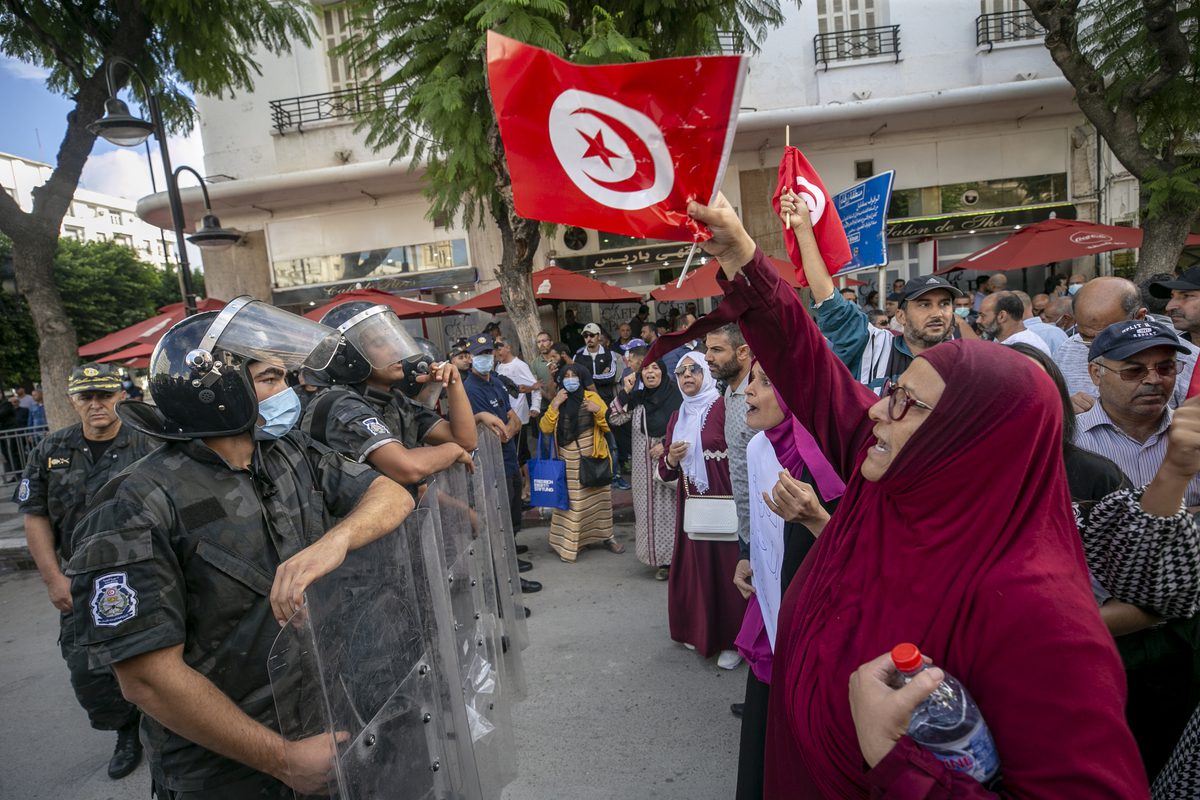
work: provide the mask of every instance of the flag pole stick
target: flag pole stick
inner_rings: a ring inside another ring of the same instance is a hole
[[[676,284],[677,289],[681,288],[698,247],[698,242],[693,242],[686,258],[683,270]]]
[[[785,148],[790,146],[790,125],[785,125]],[[785,231],[790,228],[790,212],[785,215]]]

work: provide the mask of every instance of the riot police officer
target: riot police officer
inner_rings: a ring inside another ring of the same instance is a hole
[[[473,414],[459,374],[450,364],[434,365],[424,378],[442,383],[447,395],[448,421],[427,407],[414,403],[396,386],[406,378],[404,361],[424,353],[388,306],[353,301],[333,308],[320,321],[343,335],[343,341],[330,366],[316,373],[304,373],[307,382],[323,382],[328,386],[306,405],[301,430],[351,459],[368,464],[399,483],[411,487],[456,462],[472,465],[471,453],[477,445]]]
[[[120,375],[111,365],[90,363],[73,369],[68,379],[68,395],[81,422],[47,435],[30,453],[15,499],[22,514],[29,550],[48,589],[51,602],[61,613],[59,647],[69,668],[72,686],[94,729],[117,731],[117,744],[108,766],[108,776],[117,780],[135,770],[143,752],[137,735],[139,711],[124,699],[109,667],[89,669],[86,652],[76,644],[70,615],[72,604],[69,581],[60,568],[73,555],[73,531],[92,503],[93,497],[109,479],[156,448],[158,443],[122,424],[115,411],[116,404],[125,398]]]
[[[347,553],[395,529],[414,507],[407,491],[364,465],[353,463],[289,427],[299,413],[291,393],[278,404],[259,403],[252,384],[303,365],[323,367],[332,356],[338,337],[323,326],[242,297],[221,311],[192,316],[170,329],[154,350],[149,389],[158,407],[126,402],[118,409],[125,421],[167,443],[103,489],[79,527],[70,565],[76,634],[94,662],[111,665],[127,698],[144,710],[143,731],[158,799],[271,800],[293,796],[287,784],[304,794],[325,790],[333,752],[327,735],[287,742],[280,734],[268,671],[268,657],[279,628],[302,605],[304,589],[340,564]]]

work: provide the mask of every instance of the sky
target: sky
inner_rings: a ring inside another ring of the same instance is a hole
[[[0,55],[0,104],[11,112],[0,127],[0,151],[54,165],[58,148],[66,129],[66,116],[73,106],[69,99],[50,91],[45,85],[46,72],[42,68]],[[81,187],[134,200],[151,193],[151,180],[144,147],[118,148],[98,138],[81,177]],[[203,150],[198,129],[186,137],[169,137],[168,145],[174,166],[189,165],[203,174]],[[156,178],[160,191],[163,186],[156,141],[152,139],[151,144]],[[194,178],[185,175],[182,182],[185,187],[194,182]],[[136,105],[131,105],[132,114],[140,113]],[[20,114],[12,113],[12,109],[20,109]],[[121,97],[129,102],[127,93]]]

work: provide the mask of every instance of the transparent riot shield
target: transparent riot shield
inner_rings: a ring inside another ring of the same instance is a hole
[[[523,595],[521,591],[515,545],[501,445],[498,437],[484,426],[478,426],[478,471],[482,477],[483,498],[489,536],[492,547],[493,564],[497,585],[501,593],[506,635],[520,650],[529,646]],[[507,605],[512,605],[512,614],[507,613]]]
[[[482,581],[485,602],[491,607],[495,621],[506,682],[505,689],[513,704],[527,697],[527,685],[522,654],[521,635],[516,628],[518,609],[514,602],[507,554],[493,547],[492,530],[498,530],[502,533],[494,513],[489,514],[484,483],[486,479],[478,452],[477,452],[474,472],[468,475],[467,496],[471,511],[471,523],[476,533],[475,547],[482,553]],[[524,613],[521,609],[521,622],[524,623]]]
[[[468,482],[465,467],[455,465],[435,475],[428,483],[426,497],[434,514],[436,538],[452,620],[459,674],[481,785],[487,798],[499,798],[501,789],[516,777],[516,756],[511,717],[512,690],[503,658],[495,595],[489,596],[483,573],[491,571],[489,541],[481,527],[472,524],[472,511],[468,503]]]
[[[342,566],[306,590],[306,606],[281,630],[272,649],[268,667],[281,733],[290,743],[321,736],[335,751],[328,785],[297,791],[297,797],[320,795],[342,800],[398,798],[417,800],[484,800],[471,746],[461,746],[471,738],[456,669],[451,668],[454,647],[446,608],[436,608],[435,595],[424,582],[428,574],[422,551],[410,545],[436,536],[431,510],[419,507],[399,530],[349,554]]]

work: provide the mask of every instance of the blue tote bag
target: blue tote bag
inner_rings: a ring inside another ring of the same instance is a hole
[[[565,461],[558,458],[554,438],[551,439],[552,449],[548,458],[543,458],[542,435],[539,431],[537,458],[528,462],[528,469],[531,487],[530,504],[534,507],[550,508],[568,511],[570,505],[567,485]]]

